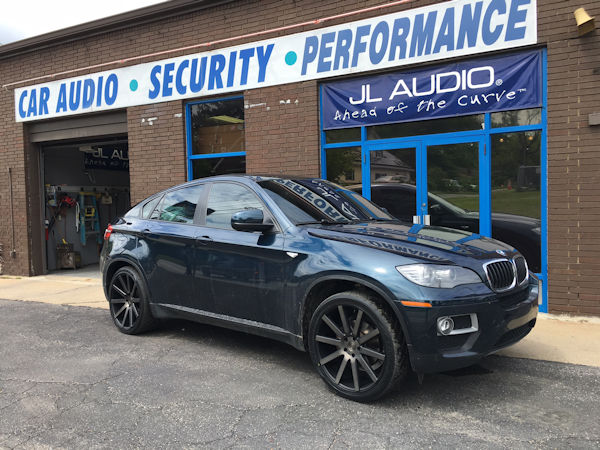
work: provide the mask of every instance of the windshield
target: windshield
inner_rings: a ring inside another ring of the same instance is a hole
[[[287,179],[266,179],[258,182],[258,183],[277,204],[287,217],[296,225],[310,223],[343,223],[358,222],[370,220],[395,220],[392,216],[358,194],[333,183],[324,180],[314,179],[291,180]]]

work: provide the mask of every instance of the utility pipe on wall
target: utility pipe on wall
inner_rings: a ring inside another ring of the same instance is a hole
[[[14,218],[13,195],[13,188],[12,175],[12,171],[10,167],[8,167],[8,171],[10,195],[10,203],[11,217],[12,239],[12,249],[10,253],[12,258],[16,258],[15,230]]]

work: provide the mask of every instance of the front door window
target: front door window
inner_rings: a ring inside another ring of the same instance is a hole
[[[232,215],[239,211],[246,209],[263,209],[263,205],[258,199],[255,194],[245,187],[237,184],[229,183],[215,183],[211,188],[205,213],[206,217],[205,222],[207,227],[219,228],[229,230],[233,230],[231,226],[231,221]]]

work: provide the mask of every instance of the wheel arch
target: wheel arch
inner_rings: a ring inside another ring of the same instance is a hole
[[[404,335],[405,342],[410,345],[411,343],[406,322],[400,310],[393,300],[393,295],[382,285],[376,281],[363,276],[345,273],[329,274],[313,281],[309,286],[303,299],[300,314],[300,328],[305,348],[307,348],[307,344],[306,340],[308,327],[312,314],[321,302],[333,294],[350,290],[356,290],[369,291],[376,295],[382,302],[382,306],[390,310],[398,322]]]
[[[104,278],[103,287],[105,295],[108,301],[108,294],[107,289],[110,282],[115,273],[121,268],[127,266],[131,267],[136,270],[144,282],[147,287],[148,285],[146,276],[140,265],[133,259],[126,256],[121,256],[111,260],[106,266],[103,273],[103,280]]]

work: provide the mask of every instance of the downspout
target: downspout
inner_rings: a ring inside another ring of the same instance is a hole
[[[15,258],[16,256],[15,232],[14,215],[13,189],[12,174],[12,169],[8,166],[9,185],[10,193],[10,203],[11,217],[12,239],[12,249],[10,252],[11,257]]]

